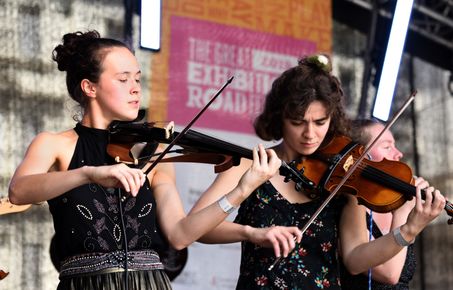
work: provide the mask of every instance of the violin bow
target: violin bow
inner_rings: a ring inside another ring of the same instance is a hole
[[[345,174],[344,176],[335,188],[323,202],[319,208],[315,212],[301,229],[302,236],[308,228],[314,221],[318,217],[321,212],[328,204],[331,200],[338,192],[348,179],[353,173],[367,155],[371,149],[375,144],[381,137],[395,122],[414,99],[417,92],[418,91],[414,91],[399,110],[385,126],[379,134],[375,138],[370,144],[357,159]],[[268,268],[269,272],[270,271],[285,258],[279,256]]]
[[[149,173],[164,157],[176,143],[179,139],[183,137],[185,134],[190,128],[199,118],[206,110],[216,99],[222,92],[232,81],[234,77],[235,76],[231,76],[226,82],[217,92],[211,99],[197,114],[186,126],[169,144],[165,149],[154,161],[150,166],[149,168],[148,168],[144,171],[145,175]]]

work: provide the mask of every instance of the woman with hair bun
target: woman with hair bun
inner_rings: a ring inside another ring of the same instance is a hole
[[[264,182],[277,171],[281,163],[273,150],[265,150],[261,145],[253,150],[253,160],[236,185],[223,195],[222,201],[215,201],[203,210],[189,217],[185,215],[180,197],[176,189],[174,167],[169,163],[159,163],[146,177],[142,170],[116,163],[106,152],[109,135],[107,129],[113,120],[130,121],[136,119],[139,111],[141,94],[139,65],[132,51],[123,43],[113,39],[103,38],[95,31],[69,33],[63,36],[63,42],[53,49],[53,60],[57,62],[59,70],[66,72],[66,84],[70,97],[80,104],[83,118],[73,128],[59,133],[42,132],[35,137],[12,178],[9,189],[9,198],[13,204],[26,204],[47,201],[53,218],[55,231],[55,254],[60,260],[58,289],[76,290],[81,289],[148,289],[172,289],[157,252],[167,240],[176,249],[183,249],[224,220],[228,213],[227,207],[232,204],[238,205],[260,184]]]
[[[297,191],[293,182],[286,182],[282,176],[276,174],[258,188],[242,203],[234,223],[225,221],[212,231],[202,237],[200,241],[207,243],[221,243],[242,242],[242,253],[239,278],[236,289],[246,290],[257,289],[341,289],[338,254],[342,256],[345,265],[350,273],[357,274],[382,263],[394,256],[405,247],[404,241],[411,241],[432,220],[440,214],[445,204],[445,198],[431,186],[426,189],[426,201],[422,202],[420,190],[428,186],[426,180],[417,185],[416,205],[405,222],[399,228],[399,232],[388,233],[368,243],[365,221],[365,207],[357,205],[357,199],[351,195],[340,195],[333,198],[307,230],[293,252],[275,242],[283,236],[293,242],[289,248],[294,247],[294,239],[286,233],[281,235],[282,226],[294,226],[302,228],[324,201],[325,196],[312,197],[305,190]],[[344,98],[339,80],[331,74],[331,65],[330,58],[322,53],[302,58],[297,65],[283,72],[274,82],[266,98],[263,110],[254,123],[256,133],[261,139],[280,142],[273,148],[281,160],[286,162],[299,161],[315,153],[317,149],[327,144],[337,135],[349,135],[349,122],[345,115],[342,103]],[[191,214],[198,213],[234,186],[250,164],[250,160],[242,159],[239,165],[219,174],[214,182],[192,209]],[[275,263],[276,257],[284,256],[280,263]],[[274,244],[273,250],[267,247]],[[298,241],[300,236],[294,236]]]

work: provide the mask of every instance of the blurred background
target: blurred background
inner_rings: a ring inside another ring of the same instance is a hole
[[[264,97],[274,78],[287,68],[296,65],[298,57],[317,52],[329,53],[333,60],[333,71],[341,81],[346,93],[345,105],[350,118],[371,117],[376,97],[397,0],[216,0],[161,0],[162,7],[145,16],[144,4],[153,1],[121,0],[0,0],[0,269],[10,274],[0,281],[0,289],[56,289],[59,274],[52,263],[50,244],[54,232],[51,217],[46,203],[21,207],[9,205],[7,198],[9,181],[33,137],[41,131],[59,131],[74,127],[78,109],[67,95],[64,73],[58,71],[50,54],[66,32],[98,30],[102,36],[126,41],[134,49],[142,70],[142,107],[148,111],[147,120],[174,121],[177,128],[183,127],[232,74],[236,77],[193,128],[239,145],[250,147],[260,142],[253,134],[251,122],[261,107]],[[413,2],[407,34],[398,37],[405,41],[402,58],[391,66],[396,69],[396,84],[384,83],[391,90],[390,116],[399,108],[413,91],[418,90],[415,100],[392,127],[398,146],[404,154],[403,160],[411,166],[414,175],[423,176],[452,200],[453,194],[453,127],[453,106],[453,2],[449,0],[417,0]],[[174,289],[234,289],[239,269],[240,245],[205,245],[194,242],[185,253],[173,253],[168,259],[169,270],[174,272]],[[411,290],[433,289],[453,289],[453,228],[446,223],[448,216],[444,213],[424,231],[416,241],[418,265],[416,275],[411,283]],[[178,188],[188,211],[215,176],[212,165],[176,164]],[[156,36],[158,46],[151,49],[140,39],[144,36]],[[150,23],[143,20],[158,20]]]

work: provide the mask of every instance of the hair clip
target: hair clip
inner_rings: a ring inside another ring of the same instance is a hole
[[[319,68],[328,73],[330,73],[332,69],[330,60],[328,56],[324,54],[317,54],[307,57],[307,59],[306,59],[308,63],[316,65]]]

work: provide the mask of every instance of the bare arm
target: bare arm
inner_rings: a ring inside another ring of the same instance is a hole
[[[138,190],[145,180],[145,176],[139,169],[132,169],[123,164],[96,167],[90,166],[86,166],[72,170],[66,170],[74,150],[76,139],[71,131],[67,131],[59,134],[45,133],[39,134],[30,145],[21,164],[18,167],[10,183],[9,190],[9,197],[12,203],[17,204],[23,204],[36,203],[48,200],[58,196],[76,187],[91,182],[98,183],[104,186],[113,186],[122,187],[133,195],[137,194]]]
[[[406,260],[407,252],[407,247],[405,247],[392,258],[382,264],[377,266],[372,269],[372,278],[378,282],[394,285],[398,283]],[[391,213],[380,214],[376,213],[373,214],[373,218],[381,229],[382,234],[386,234],[390,231],[406,223],[409,214],[415,205],[415,197]],[[418,178],[415,180],[415,185],[419,185],[424,188],[429,186],[429,183],[422,178]]]
[[[185,217],[181,201],[174,184],[174,175],[173,168],[166,164],[159,164],[152,184],[158,206],[158,216],[163,229],[166,234],[169,241],[177,250],[185,247],[223,222],[227,215],[217,204],[218,198],[211,199],[211,198],[206,199],[206,206],[199,207],[199,210],[193,211],[186,217]],[[261,145],[259,151],[254,150],[254,158],[252,162],[245,171],[236,175],[238,177],[233,185],[219,190],[219,197],[225,195],[230,203],[237,206],[257,187],[276,173],[281,163],[274,151],[265,151]],[[233,227],[231,231],[236,237],[228,239],[241,239],[247,233],[248,229],[238,225],[227,223],[228,228]],[[217,186],[213,186],[207,191],[219,189]]]
[[[251,161],[246,159],[241,159],[241,164],[217,175],[215,180],[205,192],[200,197],[190,211],[189,215],[191,215],[202,210],[206,207],[220,199],[224,195],[233,190],[239,179],[251,164]],[[224,221],[214,229],[201,237],[198,241],[205,243],[213,244],[222,243],[231,243],[246,240],[247,238],[247,229],[242,225],[228,221]],[[231,203],[237,207],[240,203]]]
[[[380,282],[393,285],[398,283],[406,260],[407,252],[407,247],[405,247],[392,258],[382,264],[377,266],[372,269],[372,279]],[[413,208],[415,203],[415,199],[408,202],[393,213],[388,213],[384,215],[384,219],[389,219],[390,226],[389,230],[384,231],[381,233],[386,234],[390,231],[402,225],[407,221],[407,217],[409,212]]]
[[[351,274],[358,274],[364,272],[369,268],[382,264],[393,257],[403,249],[396,241],[391,232],[375,240],[368,242],[367,236],[363,229],[365,226],[364,209],[359,206],[351,199],[348,203],[343,211],[341,218],[340,227],[341,251],[345,265]],[[445,205],[445,199],[438,191],[431,187],[427,188],[426,201],[422,201],[420,191],[421,186],[417,186],[416,205],[409,215],[407,222],[400,227],[403,238],[408,241],[412,240],[436,217],[441,213]]]
[[[282,227],[278,226],[265,228],[256,228],[227,221],[224,221],[214,229],[202,236],[198,241],[211,244],[216,243],[230,243],[244,241],[246,240],[261,246],[274,248],[274,252],[277,257],[281,255],[286,256],[295,245],[294,240],[300,242],[302,236],[300,230],[296,227]],[[216,202],[221,197],[233,189],[235,185],[250,165],[251,161],[246,159],[242,159],[239,165],[219,174],[211,185],[198,200],[191,210],[190,215],[199,212],[211,204]],[[232,203],[237,207],[240,203]]]

